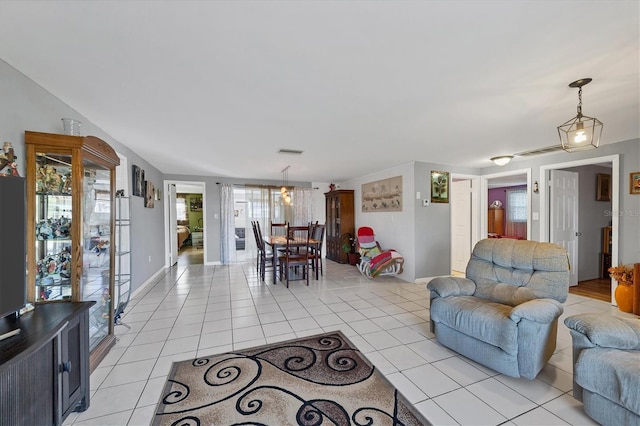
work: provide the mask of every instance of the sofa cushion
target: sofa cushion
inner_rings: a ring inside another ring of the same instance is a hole
[[[517,324],[509,318],[512,307],[471,296],[457,296],[459,297],[438,298],[434,299],[430,307],[431,320],[442,323],[459,332],[497,347],[511,355],[517,355]]]
[[[640,352],[606,348],[591,348],[581,352],[574,367],[574,380],[585,389],[598,394],[640,415],[640,376],[639,372],[640,360]]]

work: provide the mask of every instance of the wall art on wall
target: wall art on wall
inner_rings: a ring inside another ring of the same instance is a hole
[[[431,203],[449,203],[449,173],[442,171],[431,171]]]
[[[144,206],[145,207],[150,208],[154,208],[155,189],[154,184],[150,181],[146,181],[145,184]]]
[[[609,174],[597,173],[596,201],[604,201],[611,202],[611,175]]]
[[[143,197],[145,188],[144,189],[145,178],[145,174],[144,170],[137,166],[133,164],[132,169],[133,184],[132,195],[137,196]]]
[[[636,172],[634,172],[630,173],[630,194],[640,194],[640,171]]]
[[[390,178],[368,183],[362,185],[362,212],[377,212],[402,211],[402,176]]]
[[[191,197],[190,200],[190,211],[195,212],[201,212],[203,207],[202,198],[203,197]]]

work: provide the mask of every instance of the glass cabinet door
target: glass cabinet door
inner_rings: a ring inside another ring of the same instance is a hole
[[[83,192],[83,213],[84,217],[82,233],[83,257],[82,277],[80,291],[80,297],[82,301],[96,301],[90,310],[90,347],[91,351],[108,334],[112,315],[110,279],[111,275],[112,214],[111,187],[111,171],[99,165],[88,161],[84,161]]]
[[[35,297],[37,302],[43,301],[70,300],[72,296],[72,281],[71,277],[73,273],[72,256],[72,227],[71,162],[71,155],[36,153],[35,245]]]
[[[119,156],[105,141],[93,136],[77,136],[25,131],[27,214],[27,301],[35,303],[44,303],[93,301],[90,311],[89,324],[90,370],[95,369],[115,343],[113,301],[114,239],[114,198],[115,168],[119,163]]]

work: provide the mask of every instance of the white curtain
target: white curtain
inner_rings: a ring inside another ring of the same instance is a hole
[[[313,188],[294,188],[292,192],[293,206],[293,224],[298,225],[305,225],[314,220],[313,213]]]
[[[237,258],[236,254],[235,235],[234,195],[233,192],[233,186],[229,184],[221,184],[221,264],[226,265],[235,262]]]

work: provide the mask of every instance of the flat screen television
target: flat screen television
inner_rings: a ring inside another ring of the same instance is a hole
[[[0,304],[0,318],[6,317],[20,310],[26,304],[26,252],[25,221],[26,209],[25,180],[19,177],[0,175]]]

